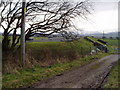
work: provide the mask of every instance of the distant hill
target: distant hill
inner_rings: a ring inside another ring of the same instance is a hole
[[[120,32],[111,32],[109,33],[104,33],[104,36],[107,38],[111,37],[115,38],[116,37],[120,37]],[[100,37],[100,38],[103,37],[103,33],[94,33],[90,34],[86,34],[85,36],[89,36]]]

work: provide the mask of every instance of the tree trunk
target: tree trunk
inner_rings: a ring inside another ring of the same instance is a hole
[[[10,41],[9,37],[7,33],[4,33],[4,37],[2,41],[2,48],[3,52],[6,52],[10,50]]]

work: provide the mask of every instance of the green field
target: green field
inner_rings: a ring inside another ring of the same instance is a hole
[[[113,46],[118,47],[118,43],[120,40],[114,39],[104,39],[104,41],[108,42],[109,45]],[[103,39],[102,38],[102,40],[103,40]]]
[[[120,42],[120,40],[114,39],[100,39],[107,42],[108,42],[107,49],[108,47],[109,53],[113,53],[114,52],[114,48],[118,48],[118,42]],[[99,38],[87,37],[90,39],[104,46],[106,44],[100,43],[102,42],[97,41],[98,39]]]
[[[72,42],[38,42],[26,43],[26,51],[32,52],[31,53],[31,54],[34,58],[36,60],[45,61],[43,62],[48,61],[46,62],[50,61],[50,63],[55,62],[55,60],[60,60],[62,63],[62,59],[65,59],[72,60],[77,58],[83,56],[90,54],[91,49],[96,48],[92,45],[93,44],[83,39],[80,39],[80,40]]]
[[[35,37],[32,39],[36,40],[47,39],[49,38],[45,37]]]
[[[108,47],[110,48],[111,52],[114,52],[114,49],[117,48],[118,48],[119,53],[120,52],[119,45],[120,40],[114,39],[104,39],[104,41],[108,42]]]

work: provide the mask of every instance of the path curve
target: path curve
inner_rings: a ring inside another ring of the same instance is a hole
[[[114,63],[118,61],[118,55],[110,55],[108,56],[107,56],[101,59],[99,59],[91,63],[80,67],[72,70],[68,72],[63,73],[59,75],[57,75],[51,78],[38,82],[30,87],[31,88],[99,88],[103,82],[109,72],[111,68],[114,64]]]

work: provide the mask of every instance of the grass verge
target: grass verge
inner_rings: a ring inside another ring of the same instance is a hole
[[[26,87],[31,85],[37,81],[40,80],[42,80],[49,77],[59,74],[67,70],[69,70],[73,68],[81,66],[91,62],[94,60],[105,56],[109,54],[104,53],[100,53],[102,54],[99,54],[91,56],[86,56],[78,60],[71,61],[64,63],[58,64],[54,64],[50,66],[46,67],[35,66],[32,68],[20,70],[14,74],[4,74],[3,77],[3,88],[19,88],[24,86]]]
[[[117,64],[117,65],[114,66],[111,71],[108,77],[107,76],[107,80],[104,86],[104,88],[119,88],[120,84],[120,79],[119,81],[120,76],[119,72],[120,66],[120,59]]]

